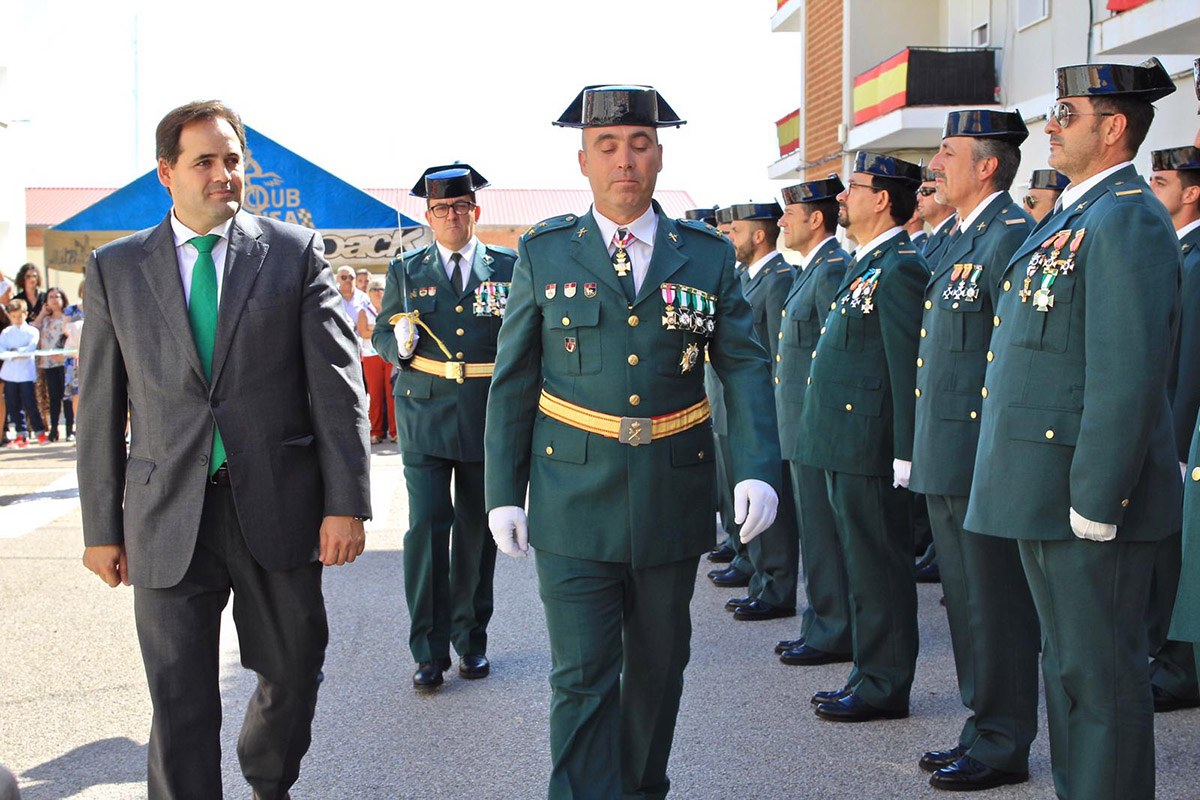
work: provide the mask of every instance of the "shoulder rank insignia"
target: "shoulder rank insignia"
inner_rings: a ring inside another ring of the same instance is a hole
[[[724,236],[714,227],[708,224],[698,220],[678,219],[674,222],[682,229],[689,229],[706,233],[716,238],[724,240]]]
[[[843,257],[838,257],[836,258],[829,258],[826,263],[835,263],[840,262],[844,260]]]
[[[1126,190],[1115,192],[1115,196],[1120,197],[1142,194],[1142,190],[1140,189],[1134,189]]]
[[[673,242],[677,242],[678,240],[678,236],[675,232],[671,232],[668,234],[668,238]]]
[[[524,238],[529,239],[543,234],[547,232],[564,228],[573,224],[577,218],[573,215],[566,215],[552,218],[540,222],[535,226],[530,228],[526,233]]]
[[[1015,225],[1024,223],[1025,220],[1019,218],[1017,219],[1006,220],[1005,223],[1007,225]]]
[[[916,250],[898,250],[897,252],[900,254],[916,254]]]

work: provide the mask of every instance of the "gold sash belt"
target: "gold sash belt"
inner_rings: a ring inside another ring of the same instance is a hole
[[[539,402],[539,410],[551,418],[576,428],[635,446],[680,433],[698,425],[711,417],[711,411],[707,398],[683,410],[653,418],[621,417],[591,410],[571,403],[556,397],[543,390]]]
[[[420,356],[414,355],[409,363],[414,370],[461,383],[465,378],[489,378],[493,375],[494,363],[468,363],[460,361],[439,361]]]

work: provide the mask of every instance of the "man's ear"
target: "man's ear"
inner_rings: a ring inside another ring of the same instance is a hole
[[[587,165],[587,157],[585,151],[582,149],[578,151],[578,161],[581,173],[586,177],[588,176]]]

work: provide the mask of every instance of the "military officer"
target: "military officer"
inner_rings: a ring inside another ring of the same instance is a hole
[[[815,349],[799,427],[797,461],[825,472],[826,486],[837,532],[844,552],[852,608],[854,667],[843,689],[818,692],[813,698],[819,718],[855,722],[907,716],[917,651],[916,590],[912,575],[912,539],[908,485],[913,437],[914,394],[922,293],[930,273],[901,226],[911,216],[922,177],[918,165],[889,156],[859,151],[847,187],[839,196],[839,223],[862,245],[837,291]]]
[[[443,684],[443,672],[450,667],[449,645],[460,654],[459,674],[473,680],[489,675],[486,628],[493,612],[493,575],[496,551],[488,532],[483,493],[484,463],[483,434],[486,397],[515,258],[512,249],[482,244],[473,232],[481,211],[475,193],[489,183],[466,163],[428,168],[411,191],[428,202],[425,216],[436,241],[390,262],[385,293],[372,341],[379,354],[399,367],[394,387],[397,426],[409,501],[409,528],[404,537],[404,584],[410,616],[409,646],[418,667],[412,679],[416,690],[431,690]]]
[[[1094,800],[1154,797],[1153,711],[1145,621],[1157,543],[1180,529],[1180,485],[1166,384],[1179,309],[1180,250],[1167,214],[1131,163],[1153,119],[1152,102],[1175,91],[1173,82],[1156,58],[1139,65],[1089,64],[1057,69],[1057,100],[1048,113],[1049,164],[1071,180],[1057,211],[1044,219],[999,276],[991,348],[994,357],[985,374],[978,450],[965,525],[966,530],[1016,539],[1041,625],[1052,768],[1058,796]]]
[[[952,206],[960,221],[960,232],[948,246],[926,289],[917,372],[915,430],[911,487],[926,496],[940,569],[961,700],[970,712],[954,747],[926,752],[918,764],[932,773],[930,784],[942,789],[977,790],[1028,780],[1028,753],[1037,728],[1038,679],[1037,675],[1038,621],[1015,541],[963,531],[977,442],[981,397],[992,332],[995,280],[1033,227],[1008,192],[1020,163],[1019,145],[1029,134],[1020,113],[969,109],[947,115],[941,147],[929,165],[937,177],[937,195]]]
[[[1070,182],[1065,176],[1053,169],[1034,169],[1031,175],[1028,188],[1023,198],[1023,204],[1033,219],[1035,225],[1039,224],[1052,210],[1062,192]]]
[[[767,351],[773,365],[777,363],[783,305],[794,279],[795,271],[778,250],[780,205],[773,202],[736,204],[729,209],[732,220],[730,236],[737,260],[745,266],[744,295],[751,307],[756,335]],[[745,548],[752,570],[747,596],[731,598],[724,606],[738,621],[753,621],[794,616],[796,612],[799,548],[795,509],[791,492],[783,491],[775,524]],[[783,487],[790,487],[787,462],[781,462]],[[719,576],[715,581],[722,586]]]
[[[774,520],[780,474],[777,432],[767,359],[754,336],[750,308],[738,290],[730,244],[706,224],[668,219],[651,197],[662,161],[657,128],[684,124],[653,88],[634,86],[587,86],[556,124],[583,129],[579,163],[595,198],[590,212],[544,220],[522,237],[488,405],[486,480],[490,527],[501,551],[520,557],[533,545],[552,654],[550,797],[665,797],[670,787],[666,769],[690,646],[690,607],[699,555],[710,548],[715,507],[713,438],[701,370],[705,344],[726,392],[737,520],[743,541],[751,541]],[[528,523],[523,508],[528,484],[530,508]]]
[[[923,250],[929,236],[925,229],[925,223],[918,210],[914,210],[913,215],[907,223],[903,226],[905,230],[909,235],[912,242],[919,250]]]
[[[917,213],[931,229],[928,239],[920,248],[927,265],[931,271],[936,271],[943,251],[956,228],[957,217],[952,206],[939,202],[936,194],[937,188],[935,177],[928,167],[922,167],[922,183],[917,192]]]
[[[1200,405],[1200,273],[1200,148],[1185,146],[1151,152],[1152,175],[1149,182],[1152,190],[1169,213],[1178,238],[1184,260],[1180,325],[1168,388],[1171,398],[1178,457],[1186,480],[1186,460]],[[1191,644],[1168,639],[1168,629],[1177,593],[1181,566],[1181,536],[1170,536],[1160,542],[1152,587],[1148,630],[1150,641],[1152,689],[1156,712],[1163,712],[1200,705],[1195,660]]]
[[[852,657],[850,600],[843,554],[826,490],[823,470],[798,462],[800,416],[812,361],[810,354],[851,259],[835,238],[838,213],[837,195],[845,188],[837,174],[782,189],[785,210],[780,222],[786,246],[801,254],[800,273],[790,289],[781,315],[782,325],[774,379],[782,452],[788,464],[795,507],[798,512],[799,542],[807,601],[798,638],[779,642],[775,648],[784,664],[805,666],[850,661]]]

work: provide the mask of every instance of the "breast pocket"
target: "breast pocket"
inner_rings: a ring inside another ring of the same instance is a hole
[[[1044,311],[1037,311],[1036,294],[1020,308],[1014,321],[1017,327],[1013,340],[1015,346],[1055,353],[1065,353],[1070,339],[1071,319],[1074,313],[1074,301],[1076,277],[1072,275],[1058,277],[1049,289],[1054,303]],[[1032,285],[1040,286],[1040,279]]]
[[[553,371],[567,375],[591,375],[601,372],[600,305],[597,301],[581,303],[550,303],[543,311],[546,324],[543,346],[543,355]]]
[[[993,323],[983,312],[983,302],[978,298],[971,302],[962,299],[940,300],[938,313],[942,316],[938,323],[939,330],[938,343],[941,349],[956,352],[973,352],[983,349],[987,338],[987,327]]]
[[[814,318],[816,315],[812,306],[796,311],[795,316],[790,319],[793,326],[793,339],[800,348],[812,349],[815,345],[818,335],[818,327]]]

